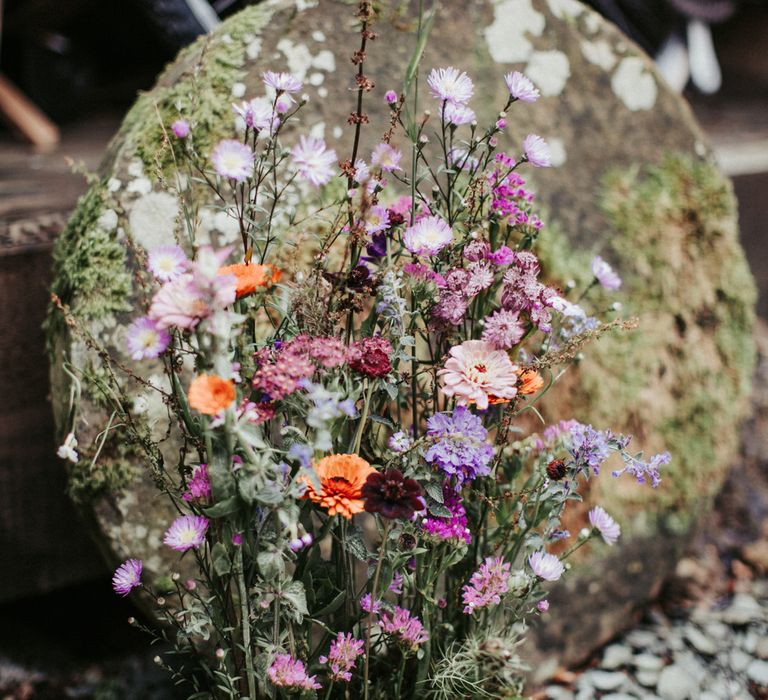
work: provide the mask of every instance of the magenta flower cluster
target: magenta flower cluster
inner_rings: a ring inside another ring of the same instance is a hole
[[[469,583],[463,587],[462,597],[464,605],[464,613],[471,614],[478,609],[499,604],[503,595],[509,590],[509,584],[510,564],[498,557],[487,557],[482,565],[472,576]]]
[[[304,662],[298,659],[294,659],[290,654],[277,654],[274,660],[267,670],[267,674],[272,684],[278,687],[300,690],[316,690],[321,688],[321,684],[317,682],[316,676],[308,676]]]
[[[355,668],[357,658],[363,654],[364,641],[354,638],[352,634],[340,632],[331,644],[328,656],[320,656],[318,660],[323,664],[328,664],[331,670],[330,677],[331,681],[338,681],[349,682],[352,677],[351,671]]]

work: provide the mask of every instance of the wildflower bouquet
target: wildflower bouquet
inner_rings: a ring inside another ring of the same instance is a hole
[[[594,258],[592,285],[582,290],[548,287],[534,248],[543,226],[521,171],[552,165],[547,143],[531,133],[516,154],[497,150],[510,108],[520,109],[540,96],[532,82],[517,71],[504,76],[509,96],[493,124],[481,129],[471,107],[473,80],[455,67],[433,69],[427,79],[429,111],[420,111],[419,61],[429,21],[420,22],[418,46],[401,91],[384,94],[390,117],[375,148],[365,152],[360,135],[371,126],[362,105],[374,86],[363,70],[372,31],[372,4],[359,2],[360,48],[354,54],[357,105],[349,118],[354,146],[346,159],[305,131],[301,82],[289,73],[264,73],[265,94],[234,106],[231,134],[210,150],[198,148],[193,113],[166,126],[176,168],[172,188],[184,204],[177,244],[134,252],[146,269],[139,273],[145,312],[127,327],[125,353],[134,362],[101,354],[107,369],[104,392],[129,439],[143,450],[155,483],[179,513],[169,525],[162,545],[180,553],[179,569],[154,582],[137,559],[128,559],[114,573],[114,589],[124,596],[139,588],[154,601],[161,625],[145,631],[172,642],[172,650],[158,660],[194,698],[315,696],[328,698],[515,697],[521,692],[521,665],[515,653],[529,618],[547,609],[546,584],[562,577],[570,555],[593,536],[613,545],[621,528],[601,506],[590,509],[582,530],[571,537],[560,520],[582,486],[613,453],[618,469],[656,487],[667,453],[644,459],[628,451],[629,438],[566,419],[533,433],[536,404],[588,341],[633,324],[615,317],[616,305],[593,316],[587,312],[595,289],[616,290],[622,282],[606,261]],[[222,211],[238,223],[241,248],[217,248],[196,241],[200,192],[212,193]],[[158,443],[128,406],[124,385],[137,380],[159,393],[173,420],[170,434]],[[162,387],[140,378],[142,362],[159,363],[168,379]],[[78,459],[73,436],[59,449],[63,457]],[[301,136],[283,145],[295,124]]]

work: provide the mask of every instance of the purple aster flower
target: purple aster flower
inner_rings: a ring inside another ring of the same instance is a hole
[[[528,556],[528,562],[535,575],[544,580],[551,581],[556,581],[561,577],[564,571],[564,566],[556,556],[543,551],[538,551]]]
[[[247,127],[259,131],[268,131],[271,135],[276,129],[279,124],[279,120],[274,111],[272,101],[265,97],[257,97],[250,101],[246,101],[239,105],[233,105],[233,109],[236,114],[241,117]]]
[[[373,205],[367,212],[365,220],[365,229],[367,233],[373,235],[381,232],[390,227],[389,214],[387,208],[381,205]]]
[[[390,105],[394,105],[398,101],[398,97],[397,93],[393,90],[388,90],[384,96],[385,101]]]
[[[189,122],[183,119],[178,119],[172,123],[171,128],[172,131],[175,136],[180,139],[184,139],[188,137],[191,131]]]
[[[509,590],[510,563],[504,561],[502,557],[487,557],[482,565],[472,576],[468,585],[463,586],[462,593],[465,614],[471,614],[477,609],[499,604],[503,595]]]
[[[328,149],[324,141],[318,138],[302,136],[299,143],[291,151],[291,155],[301,177],[309,181],[313,186],[318,187],[329,182],[333,174],[333,167],[337,160],[336,152],[332,149]]]
[[[442,101],[447,101],[454,104],[466,104],[472,96],[473,92],[473,82],[465,72],[461,72],[452,66],[447,68],[433,69],[428,76],[428,83],[433,97]]]
[[[238,182],[242,182],[252,175],[255,154],[249,147],[235,139],[224,139],[219,142],[214,149],[211,158],[215,171],[220,176]]]
[[[406,229],[403,235],[403,243],[412,254],[432,256],[436,255],[452,242],[452,231],[449,225],[439,216],[428,216]]]
[[[473,123],[476,119],[476,115],[474,111],[464,104],[457,104],[446,102],[443,111],[443,116],[447,124],[458,126]]]
[[[669,452],[662,452],[651,457],[649,461],[645,462],[637,456],[634,456],[623,453],[621,455],[624,462],[624,468],[612,472],[613,477],[617,477],[623,473],[627,472],[634,476],[639,484],[643,484],[650,480],[651,487],[655,488],[661,483],[660,467],[668,464],[671,460],[671,456]]]
[[[473,414],[466,406],[459,406],[451,413],[437,413],[427,420],[427,437],[431,438],[431,444],[424,454],[425,460],[450,477],[455,477],[457,490],[463,484],[481,476],[490,475],[490,464],[494,455],[493,447],[486,442],[487,430],[483,427],[481,419]]]
[[[151,359],[159,357],[167,348],[170,342],[170,335],[165,329],[159,328],[155,321],[147,317],[141,317],[133,322],[127,329],[127,344],[129,353],[134,360]]]
[[[466,511],[462,503],[461,496],[453,489],[447,485],[443,485],[443,504],[451,513],[450,517],[429,516],[422,520],[421,526],[425,532],[438,539],[445,540],[463,541],[470,545],[471,541],[471,533],[467,525]]]
[[[141,578],[143,567],[143,561],[136,559],[128,559],[116,569],[112,581],[112,586],[116,593],[122,596],[127,596],[132,589],[141,585]]]
[[[604,541],[609,545],[614,545],[621,533],[620,525],[600,506],[596,506],[590,510],[588,514],[589,520],[593,528],[598,531]]]
[[[410,611],[395,605],[391,611],[386,611],[380,615],[379,623],[383,631],[394,636],[402,643],[412,651],[416,651],[419,645],[425,642],[429,639],[429,634],[424,627],[418,617],[411,615]]]
[[[204,541],[209,522],[207,518],[200,516],[187,515],[179,517],[174,521],[166,532],[164,538],[164,543],[173,549],[183,552],[194,548],[198,548]]]
[[[534,85],[530,79],[518,71],[514,71],[505,75],[505,81],[509,90],[510,94],[514,100],[519,100],[525,102],[534,102],[538,100],[540,96],[540,92]]]
[[[187,483],[188,489],[181,497],[186,501],[199,500],[206,501],[211,497],[211,485],[208,471],[207,464],[200,464],[195,469],[192,477]]]
[[[497,349],[509,349],[515,346],[523,337],[525,333],[525,328],[521,321],[517,312],[500,309],[484,319],[484,327],[482,339],[490,343]]]
[[[619,289],[622,283],[621,279],[611,266],[599,256],[595,256],[592,261],[591,268],[593,274],[595,278],[602,287],[607,290],[612,291]]]
[[[153,248],[148,255],[148,262],[147,266],[152,275],[157,279],[163,282],[168,282],[174,280],[182,274],[189,268],[190,262],[183,250],[177,245],[166,245]]]
[[[374,149],[371,158],[371,165],[379,167],[385,172],[390,172],[402,169],[400,162],[402,158],[402,153],[387,143],[380,143]]]
[[[407,433],[403,431],[398,431],[389,438],[388,444],[391,450],[396,453],[402,453],[408,450],[414,442]]]
[[[277,654],[274,660],[267,670],[267,674],[272,684],[276,686],[304,690],[316,690],[321,688],[321,684],[316,681],[316,675],[308,676],[304,662],[294,658],[288,654]]]
[[[302,82],[295,76],[290,73],[284,72],[277,72],[269,71],[262,74],[263,83],[277,92],[283,92],[294,93],[302,90]]]
[[[550,148],[544,139],[534,134],[530,134],[524,139],[523,148],[525,159],[533,165],[537,167],[549,167],[552,165]]]
[[[348,682],[352,679],[351,671],[356,667],[356,658],[363,654],[365,642],[355,638],[349,633],[339,632],[335,640],[331,643],[328,656],[320,656],[318,660],[323,664],[328,664],[331,670],[330,677],[331,681],[339,681]]]

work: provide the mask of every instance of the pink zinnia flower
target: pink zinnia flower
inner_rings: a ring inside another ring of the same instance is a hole
[[[472,576],[468,585],[463,586],[463,602],[465,606],[463,610],[464,614],[471,614],[477,609],[499,604],[502,596],[509,590],[509,576],[511,565],[500,557],[487,557],[482,565]]]
[[[386,143],[380,143],[374,149],[371,158],[371,165],[380,167],[385,172],[391,172],[397,170],[402,170],[400,163],[403,154],[398,150]]]
[[[549,167],[552,165],[550,148],[544,139],[534,134],[529,134],[525,139],[523,143],[524,156],[528,162],[537,167]]]
[[[519,100],[525,102],[534,102],[538,100],[540,96],[540,92],[534,85],[530,79],[518,71],[514,71],[505,75],[505,81],[511,95],[515,100]]]
[[[501,350],[510,349],[520,342],[525,332],[524,326],[520,320],[517,312],[501,309],[484,319],[484,327],[482,339],[490,343],[495,348]]]
[[[143,568],[143,561],[136,559],[129,559],[119,566],[113,575],[112,586],[116,593],[123,596],[127,596],[132,589],[141,585],[141,576]]]
[[[565,569],[564,566],[556,556],[543,551],[538,551],[529,555],[528,562],[535,575],[544,580],[551,581],[556,581],[561,577]]]
[[[178,119],[172,123],[171,128],[172,131],[175,136],[180,139],[184,139],[189,136],[191,130],[190,127],[189,122],[183,119]]]
[[[309,181],[313,186],[318,187],[327,183],[333,175],[333,166],[337,160],[336,152],[332,149],[328,149],[324,141],[318,138],[302,136],[299,143],[291,151],[291,155],[301,177]]]
[[[175,550],[183,552],[194,548],[198,548],[204,541],[209,522],[207,518],[200,516],[187,515],[177,518],[171,525],[165,534],[163,542],[170,547]]]
[[[277,654],[273,662],[267,670],[267,673],[272,684],[279,687],[283,687],[307,690],[316,690],[321,688],[321,684],[316,681],[316,676],[307,676],[305,663],[286,654]]]
[[[195,283],[191,274],[185,274],[166,284],[154,295],[149,312],[149,318],[157,322],[157,328],[166,329],[172,326],[188,330],[194,328],[209,312],[204,296]]]
[[[518,381],[517,366],[512,363],[506,353],[495,349],[490,343],[484,340],[469,340],[451,348],[445,367],[437,372],[443,383],[443,393],[450,397],[455,396],[459,405],[476,404],[479,409],[486,410],[490,404],[511,400],[517,393],[516,385]]]
[[[354,638],[351,633],[339,632],[336,638],[331,644],[328,656],[320,656],[318,660],[323,664],[328,664],[331,670],[330,679],[334,681],[341,681],[348,682],[352,679],[351,671],[356,665],[356,660],[363,652],[365,641]]]
[[[620,525],[600,506],[596,506],[589,511],[588,517],[593,528],[598,531],[604,541],[609,545],[614,545],[621,533]]]
[[[603,288],[610,291],[614,291],[620,288],[622,283],[621,279],[609,264],[599,256],[595,256],[592,261],[591,268],[594,277]]]
[[[300,91],[302,87],[302,82],[295,76],[290,73],[284,72],[277,72],[269,71],[262,74],[263,81],[266,86],[271,88],[278,92],[283,92],[294,93]]]
[[[456,126],[473,123],[476,119],[476,115],[474,111],[466,105],[460,104],[455,104],[447,102],[443,111],[443,115],[446,123]]]
[[[166,330],[159,327],[157,323],[148,317],[142,317],[132,322],[127,331],[127,346],[132,359],[137,360],[158,358],[166,350],[170,342],[170,336]]]
[[[425,255],[434,256],[452,242],[452,232],[450,227],[440,216],[428,216],[406,229],[403,235],[403,241],[406,248],[412,253],[419,255]]]
[[[428,82],[432,95],[437,99],[455,104],[466,104],[472,96],[473,92],[473,82],[465,72],[461,72],[452,66],[447,68],[433,69],[428,76]]]
[[[155,278],[163,282],[171,281],[181,275],[188,269],[190,262],[183,250],[177,245],[165,245],[154,248],[149,252],[148,259],[148,269]]]
[[[239,182],[243,182],[252,174],[255,155],[249,147],[235,139],[224,139],[218,143],[213,152],[211,157],[214,169],[219,176]]]

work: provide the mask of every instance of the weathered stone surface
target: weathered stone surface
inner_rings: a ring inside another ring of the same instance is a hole
[[[730,185],[714,170],[708,149],[685,104],[660,82],[650,62],[614,29],[574,0],[476,0],[442,5],[423,66],[457,64],[476,80],[475,108],[484,120],[503,99],[503,73],[516,68],[527,72],[545,95],[536,105],[514,107],[507,147],[516,151],[523,136],[533,130],[551,141],[559,168],[533,173],[547,223],[540,250],[552,281],[585,283],[589,258],[598,251],[616,264],[626,282],[617,298],[628,312],[641,316],[643,331],[604,339],[542,407],[551,420],[574,413],[579,419],[635,434],[639,449],[670,448],[675,458],[657,494],[605,476],[594,482],[596,492],[621,522],[626,540],[597,568],[573,578],[550,596],[556,613],[537,635],[538,648],[566,663],[579,659],[630,621],[633,608],[653,594],[672,565],[691,520],[715,490],[734,451],[754,360],[751,333],[754,290],[736,237],[736,214]],[[134,302],[132,274],[138,250],[174,239],[180,204],[174,195],[161,192],[160,177],[170,175],[172,160],[162,130],[179,112],[192,118],[198,145],[205,151],[219,137],[232,134],[231,103],[237,95],[261,94],[260,71],[290,69],[306,81],[311,101],[302,118],[304,126],[324,135],[342,154],[349,151],[350,132],[339,129],[350,110],[352,12],[347,2],[274,0],[249,8],[225,23],[214,35],[186,49],[159,79],[156,88],[138,99],[112,143],[95,182],[58,243],[55,290],[100,342],[122,359],[122,336]],[[68,431],[69,380],[62,368],[64,359],[90,373],[79,400],[87,419],[76,426],[86,460],[71,475],[72,488],[93,511],[106,550],[114,560],[128,554],[144,558],[147,571],[165,571],[157,548],[170,513],[149,479],[147,462],[111,430],[92,469],[87,448],[109,423],[98,389],[99,363],[93,352],[53,317],[49,325],[56,415],[62,434]],[[365,128],[365,152],[385,126],[383,90],[397,87],[412,46],[408,18],[382,19],[367,65],[379,89],[370,104],[372,126]],[[165,435],[168,420],[159,396],[134,383],[134,415],[158,436]],[[198,238],[228,242],[236,236],[232,224],[208,203],[201,208]],[[573,509],[572,532],[584,523],[584,510]],[[160,383],[158,368],[146,364],[145,378]],[[164,459],[173,464],[173,437],[164,443]]]

